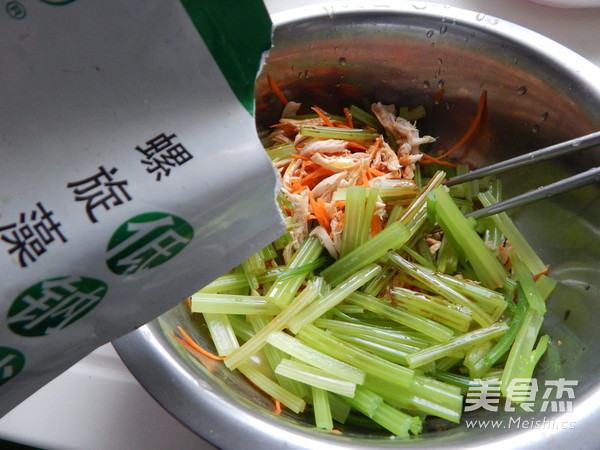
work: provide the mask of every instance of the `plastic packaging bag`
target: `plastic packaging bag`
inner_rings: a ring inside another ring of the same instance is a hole
[[[252,116],[237,99],[182,4],[174,0],[109,0],[63,1],[39,0],[26,3],[9,1],[0,19],[0,53],[2,60],[0,142],[3,158],[0,168],[0,416],[97,347],[153,319],[279,236],[284,228],[274,200],[277,179],[257,137]]]

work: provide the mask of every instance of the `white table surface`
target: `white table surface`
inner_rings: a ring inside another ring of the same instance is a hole
[[[45,449],[115,449],[148,450],[170,448],[183,449],[209,449],[213,448],[179,423],[160,407],[135,380],[119,358],[111,344],[101,347],[43,388],[0,420],[0,438]],[[555,40],[577,52],[596,64],[600,66],[600,9],[554,9],[524,0],[452,0],[439,3],[483,13],[513,22],[531,29]],[[316,0],[264,0],[271,14],[310,3],[324,3]],[[386,0],[391,2],[404,0]]]

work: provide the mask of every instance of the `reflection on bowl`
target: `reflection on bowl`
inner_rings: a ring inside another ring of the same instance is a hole
[[[600,69],[561,46],[524,28],[473,12],[431,4],[400,4],[390,7],[376,6],[306,7],[275,17],[274,46],[256,83],[256,121],[259,132],[278,120],[282,107],[267,85],[266,72],[273,76],[289,98],[335,111],[364,97],[388,103],[425,106],[428,116],[418,123],[424,133],[438,135],[441,147],[455,141],[470,123],[482,90],[488,91],[488,125],[473,143],[462,148],[460,160],[477,167],[600,129]],[[600,348],[595,345],[600,333],[595,321],[600,313],[600,213],[597,184],[510,213],[543,260],[552,266],[552,276],[560,282],[548,303],[549,312],[542,331],[561,343],[557,349],[560,366],[542,358],[537,374],[539,383],[562,378],[577,381],[572,413],[549,410],[518,415],[508,411],[478,411],[474,417],[466,413],[462,424],[443,431],[431,430],[412,440],[394,440],[358,428],[346,429],[340,437],[311,428],[308,418],[287,413],[276,417],[271,411],[271,402],[239,376],[215,361],[202,364],[172,340],[172,330],[179,324],[194,331],[195,340],[210,346],[206,327],[180,306],[115,343],[118,352],[140,382],[167,410],[196,433],[222,448],[473,448],[483,445],[506,448],[568,448],[576,438],[581,447],[594,447],[600,435],[595,423],[600,416]],[[599,164],[600,151],[592,148],[580,154],[518,170],[503,177],[507,197]],[[490,425],[467,426],[466,420],[472,418],[501,421],[498,429]]]

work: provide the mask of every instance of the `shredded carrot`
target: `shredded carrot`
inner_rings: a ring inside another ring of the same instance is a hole
[[[549,274],[550,270],[550,265],[546,265],[546,269],[543,271],[535,275],[534,274],[533,280],[536,281],[542,276],[547,275]]]
[[[371,175],[376,176],[376,177],[385,175],[385,173],[374,168],[370,167],[368,169],[368,173],[369,171]]]
[[[487,105],[487,91],[483,90],[481,94],[478,106],[477,112],[469,127],[465,133],[453,146],[440,156],[439,155],[438,159],[442,159],[448,156],[460,148],[475,132],[483,118],[485,114]]]
[[[334,127],[334,125],[332,122],[323,110],[317,106],[313,106],[311,109],[316,112],[318,116],[322,119],[325,125],[329,127]]]
[[[275,81],[270,75],[271,74],[267,74],[267,77],[268,83],[270,87],[273,92],[279,99],[284,105],[287,105],[289,102]]]
[[[306,161],[310,161],[312,160],[308,157],[307,156],[293,153],[289,155],[293,158],[302,160]]]
[[[280,415],[282,411],[282,408],[281,403],[278,399],[274,398],[273,397],[274,407],[274,412],[276,415]]]
[[[191,301],[192,301],[191,297],[187,297],[185,301],[187,307],[191,310]]]
[[[347,141],[347,148],[364,151],[367,151],[368,149],[362,145],[352,141]]]
[[[377,235],[383,229],[383,225],[381,217],[377,214],[374,214],[372,219],[371,222],[371,231],[370,235],[373,236]]]
[[[420,164],[424,165],[432,163],[436,163],[442,165],[451,167],[455,167],[459,165],[458,164],[447,161],[441,160],[441,156],[439,157],[434,157],[425,153],[422,153],[423,156],[421,161]]]
[[[177,326],[178,331],[183,337],[183,339],[175,335],[174,337],[180,342],[184,342],[196,351],[206,357],[213,360],[220,361],[224,360],[224,357],[214,354],[206,350],[196,343],[185,331],[181,326]]]
[[[319,224],[325,228],[329,232],[331,231],[331,227],[330,220],[327,213],[325,206],[325,202],[321,199],[315,200],[313,193],[309,190],[309,203],[311,207],[313,213]]]
[[[348,127],[353,128],[354,128],[352,115],[347,107],[346,106],[343,110],[346,120]]]
[[[435,103],[438,104],[442,101],[443,98],[445,93],[445,89],[444,88],[440,88],[438,92],[436,93],[435,98]]]
[[[369,179],[367,175],[367,171],[363,164],[361,162],[360,167],[360,171],[362,183],[365,187],[370,187],[370,184]]]
[[[339,435],[341,435],[344,433],[341,430],[337,429],[330,429],[331,433]]]

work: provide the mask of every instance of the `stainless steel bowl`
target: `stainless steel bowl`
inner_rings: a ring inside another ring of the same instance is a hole
[[[462,134],[474,114],[481,90],[488,91],[488,116],[485,131],[459,155],[463,161],[479,166],[600,129],[600,69],[560,45],[520,26],[469,11],[425,3],[394,2],[393,7],[364,2],[360,6],[308,7],[275,16],[274,46],[257,81],[257,126],[259,131],[275,121],[282,108],[266,84],[266,72],[272,75],[290,98],[333,110],[363,97],[410,106],[425,105],[429,115],[419,123],[422,131],[439,136],[440,145],[452,143]],[[177,323],[189,330],[196,326],[195,339],[210,346],[205,326],[189,316],[184,307],[177,307],[115,343],[118,352],[139,381],[170,413],[200,436],[223,448],[239,449],[274,448],[482,448],[574,448],[596,448],[600,437],[600,355],[598,318],[600,313],[600,192],[597,184],[510,213],[545,261],[552,265],[552,275],[561,282],[548,303],[549,313],[542,332],[549,333],[558,346],[562,368],[543,360],[537,374],[539,382],[563,378],[577,381],[573,413],[527,413],[521,419],[547,422],[517,427],[515,413],[478,411],[475,418],[504,420],[504,428],[455,426],[443,431],[429,431],[412,440],[394,440],[357,429],[346,429],[343,435],[328,434],[307,426],[306,418],[285,413],[280,418],[271,413],[271,403],[235,373],[230,373],[221,363],[200,364],[170,337]],[[600,163],[600,149],[590,149],[578,155],[518,170],[504,177],[507,196],[513,195]]]

